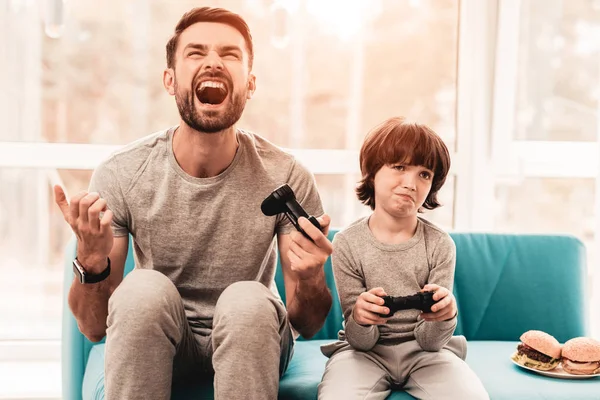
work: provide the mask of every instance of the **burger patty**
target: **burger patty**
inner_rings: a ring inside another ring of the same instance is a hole
[[[531,359],[545,363],[550,363],[553,359],[553,358],[537,351],[532,348],[522,344],[519,344],[517,349],[519,353],[524,354]]]

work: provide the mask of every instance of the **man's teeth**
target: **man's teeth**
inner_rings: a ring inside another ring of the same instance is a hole
[[[200,84],[199,89],[202,89],[206,87],[217,88],[221,89],[225,89],[225,87],[223,83],[214,81],[205,81]]]

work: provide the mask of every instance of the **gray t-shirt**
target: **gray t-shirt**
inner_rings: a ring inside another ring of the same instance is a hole
[[[357,349],[368,351],[377,344],[392,345],[415,339],[425,350],[441,349],[450,339],[456,327],[457,321],[456,317],[448,321],[434,322],[418,320],[419,310],[400,310],[383,325],[375,326],[361,326],[352,319],[352,310],[360,293],[381,286],[388,295],[397,296],[413,295],[422,289],[427,283],[439,285],[452,290],[453,286],[456,255],[454,242],[448,234],[426,220],[419,218],[416,233],[408,241],[398,244],[385,244],[376,239],[368,225],[368,216],[355,222],[334,237],[332,260],[335,279],[345,320],[345,331],[340,331],[340,340],[346,340]]]
[[[321,216],[322,206],[313,175],[292,156],[258,135],[238,130],[237,135],[239,146],[232,163],[218,176],[207,178],[192,177],[182,170],[174,156],[172,142],[174,127],[138,140],[115,153],[94,171],[89,190],[99,192],[114,214],[113,229],[115,236],[133,235],[136,268],[153,269],[161,272],[173,281],[182,297],[187,317],[193,331],[202,335],[210,334],[215,303],[225,288],[236,281],[259,281],[279,296],[274,281],[276,262],[276,234],[290,232],[295,227],[282,215],[268,217],[262,214],[260,207],[263,200],[276,188],[286,182],[295,192],[298,201],[310,215]]]

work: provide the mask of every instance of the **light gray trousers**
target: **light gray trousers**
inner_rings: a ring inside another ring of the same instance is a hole
[[[461,336],[454,336],[446,347],[437,352],[424,352],[415,340],[392,346],[377,345],[369,352],[357,351],[344,341],[323,346],[323,352],[328,355],[333,353],[327,363],[323,377],[318,389],[318,400],[342,399],[347,400],[357,399],[384,400],[391,392],[392,388],[400,388],[418,399],[434,400],[488,400],[489,396],[478,377],[464,361],[466,354],[466,339]]]
[[[126,276],[110,298],[105,356],[105,391],[107,400],[170,399],[173,383],[199,381],[214,378],[215,399],[277,399],[279,379],[285,370],[293,352],[293,339],[285,308],[269,289],[258,282],[236,282],[223,291],[215,307],[212,332],[210,336],[197,335],[192,332],[188,323],[181,298],[174,284],[164,275],[157,271],[136,269]]]

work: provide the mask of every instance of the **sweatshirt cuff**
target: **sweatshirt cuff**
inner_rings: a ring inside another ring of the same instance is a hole
[[[379,330],[376,325],[364,326],[357,323],[353,318],[352,313],[346,322],[345,329],[346,340],[355,348],[366,351],[375,346],[379,338]]]

